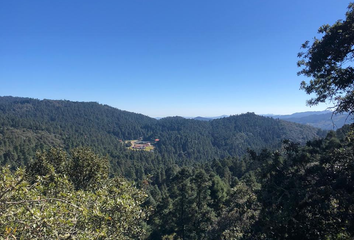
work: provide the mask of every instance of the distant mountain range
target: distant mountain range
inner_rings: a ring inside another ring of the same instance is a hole
[[[310,116],[315,115],[329,114],[330,112],[331,114],[334,112],[327,110],[323,110],[325,111],[313,111],[299,112],[287,115],[282,115],[266,114],[262,116],[266,116],[276,118],[282,119],[291,118],[298,118]]]
[[[298,123],[311,126],[325,130],[335,130],[340,128],[346,124],[350,124],[354,122],[352,118],[347,114],[339,114],[335,115],[332,111],[327,110],[323,111],[315,111],[301,112],[295,113],[288,115],[275,115],[271,114],[261,115],[261,116],[274,118],[275,119],[279,119],[291,122]],[[197,116],[199,117],[189,118],[192,119],[202,121],[209,121],[226,117],[230,117],[227,115],[223,115],[216,117],[205,117]]]
[[[227,117],[229,117],[229,115],[221,115],[223,116],[211,117],[205,117],[197,116],[199,117],[189,118],[192,119],[202,121],[210,121],[215,119],[219,119]]]
[[[182,117],[186,119],[191,119],[201,121],[210,121],[215,119],[219,119],[231,116],[229,115],[220,115],[222,116],[208,117],[204,117],[200,116],[194,117]],[[156,117],[155,119],[159,120],[163,118],[164,117]]]
[[[347,114],[339,114],[335,115],[332,111],[316,111],[302,112],[296,113],[289,115],[263,115],[266,116],[271,117],[275,119],[279,119],[297,123],[308,125],[326,130],[335,130],[340,128],[344,125],[353,123],[353,119]]]

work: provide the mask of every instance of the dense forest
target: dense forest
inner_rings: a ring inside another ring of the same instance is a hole
[[[326,136],[324,131],[307,126],[259,116],[251,113],[214,120],[207,122],[174,117],[157,120],[138,114],[123,111],[95,103],[28,99],[24,98],[1,97],[1,136],[2,186],[0,190],[2,206],[0,222],[3,227],[1,234],[7,237],[70,238],[161,239],[250,239],[268,237],[285,239],[289,232],[278,231],[274,236],[273,228],[278,227],[273,218],[275,213],[288,204],[284,217],[300,221],[308,227],[312,227],[309,221],[323,221],[306,216],[314,209],[295,210],[293,206],[309,197],[315,202],[327,199],[329,206],[325,211],[345,211],[333,209],[334,205],[351,207],[350,202],[342,203],[342,197],[328,195],[314,190],[328,183],[317,174],[335,174],[329,180],[332,185],[344,180],[348,185],[342,186],[350,190],[350,178],[339,180],[335,177],[343,175],[334,168],[332,173],[320,162],[333,156],[333,148],[343,151],[343,156],[351,155],[350,130],[348,126],[335,132],[331,131]],[[154,152],[128,150],[122,140],[140,137],[146,140],[159,139]],[[340,228],[321,233],[328,237],[348,234],[349,223],[343,223]],[[296,237],[311,237],[316,234],[306,229],[302,232],[296,231]],[[307,179],[312,184],[304,186],[302,179]],[[285,189],[298,188],[293,193]],[[125,219],[123,226],[120,219]],[[342,170],[348,170],[346,165]]]
[[[158,120],[95,103],[89,103],[9,97],[0,97],[0,239],[9,239],[193,239],[248,239],[354,239],[354,126],[346,125],[335,131],[326,132],[309,126],[263,117],[250,113],[207,121],[202,121],[173,117]],[[354,93],[353,88],[354,70],[347,62],[353,60],[354,32],[354,4],[350,4],[344,21],[338,21],[333,26],[325,25],[318,29],[323,38],[303,44],[304,53],[299,53],[300,74],[313,79],[309,83],[303,82],[300,87],[314,97],[308,101],[309,106],[330,100],[335,104],[335,113],[348,113],[351,117],[354,112]],[[127,150],[124,140],[139,139],[150,141],[157,139],[154,152]]]
[[[252,150],[242,157],[230,157],[202,162],[196,162],[183,166],[172,163],[160,163],[154,175],[146,175],[143,167],[135,174],[141,174],[140,180],[133,183],[116,176],[110,176],[109,156],[101,157],[88,148],[75,148],[68,152],[62,149],[54,148],[41,152],[25,167],[13,171],[9,165],[1,168],[0,203],[0,234],[5,238],[36,239],[74,239],[245,239],[350,239],[353,235],[353,186],[354,150],[352,140],[353,132],[349,126],[335,132],[329,132],[325,138],[309,141],[304,145],[285,140],[280,148],[272,151],[264,149],[258,153]]]
[[[179,117],[169,117],[158,120],[139,114],[123,111],[104,105],[93,103],[47,100],[38,100],[26,98],[6,97],[0,97],[0,161],[2,165],[10,164],[15,167],[26,165],[34,157],[37,150],[43,150],[53,147],[58,147],[68,150],[78,147],[90,147],[97,153],[103,155],[109,154],[115,172],[120,169],[123,160],[129,159],[134,160],[143,158],[162,159],[180,164],[205,161],[233,156],[241,156],[246,153],[248,148],[258,151],[266,147],[272,149],[279,147],[283,139],[288,139],[302,144],[311,139],[324,136],[325,132],[315,128],[298,124],[263,117],[250,113],[214,120],[209,122],[186,119]],[[122,141],[139,138],[150,140],[159,139],[154,154],[144,153],[133,153],[126,150]]]

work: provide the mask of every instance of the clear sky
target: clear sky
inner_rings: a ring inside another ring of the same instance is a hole
[[[246,112],[284,114],[305,111],[325,110],[327,106],[307,107],[306,100],[310,97],[299,89],[300,82],[307,79],[297,75],[297,54],[302,43],[313,38],[321,25],[345,18],[345,14],[349,1],[332,0],[154,0],[4,0],[0,2],[0,96],[16,96],[43,99],[63,99],[75,101],[94,101],[121,109],[154,117],[173,116],[212,116],[237,114]]]

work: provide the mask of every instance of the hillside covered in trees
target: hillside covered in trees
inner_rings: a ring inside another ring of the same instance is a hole
[[[263,117],[250,113],[218,119],[208,122],[186,119],[179,117],[170,117],[158,120],[139,114],[123,111],[104,105],[93,103],[47,100],[38,100],[25,98],[7,97],[0,97],[0,161],[2,165],[10,164],[16,167],[28,164],[29,160],[34,157],[37,150],[43,150],[52,147],[59,147],[67,150],[81,146],[90,147],[96,152],[103,155],[108,154],[111,158],[113,165],[117,165],[121,158],[135,159],[142,155],[157,158],[161,157],[165,160],[181,163],[185,162],[204,161],[231,156],[243,156],[248,148],[258,151],[266,147],[273,149],[279,147],[283,139],[289,139],[296,142],[304,143],[311,139],[324,136],[324,132],[308,126]],[[136,139],[141,137],[145,140],[160,139],[156,146],[155,154],[143,153],[133,153],[125,149],[122,141],[130,139]]]
[[[86,238],[153,239],[283,239],[314,238],[318,235],[335,239],[340,235],[344,240],[351,235],[352,222],[348,220],[352,214],[352,160],[352,133],[348,126],[326,135],[324,131],[304,125],[263,117],[250,113],[209,121],[202,121],[173,117],[158,120],[95,103],[29,99],[25,98],[2,97],[0,103],[0,147],[1,171],[0,202],[0,234],[5,237],[66,239],[73,237]],[[142,138],[146,140],[159,139],[154,152],[127,150],[124,139]]]
[[[354,236],[353,221],[353,180],[354,161],[353,132],[349,126],[337,131],[328,133],[325,138],[309,141],[304,146],[290,141],[284,141],[278,150],[263,150],[258,153],[252,150],[242,157],[230,157],[180,166],[172,163],[160,163],[155,174],[144,175],[144,167],[141,168],[141,180],[132,183],[122,178],[109,176],[109,162],[107,157],[100,157],[88,148],[75,148],[68,152],[57,148],[52,148],[39,154],[24,168],[12,170],[7,166],[1,167],[0,188],[0,236],[4,238],[41,239],[55,238],[60,239],[80,238],[85,239],[253,239],[350,239]]]

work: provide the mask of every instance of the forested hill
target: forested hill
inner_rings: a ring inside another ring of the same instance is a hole
[[[142,127],[147,125],[156,123],[156,120],[143,115],[116,109],[106,105],[102,105],[94,102],[77,102],[53,100],[39,100],[27,98],[7,97],[0,97],[0,110],[2,121],[5,125],[17,128],[21,127],[35,130],[38,129],[45,130],[51,133],[58,133],[64,131],[69,132],[75,128],[75,131],[90,131],[94,130],[103,133],[111,134],[121,139],[141,136],[144,133]]]
[[[288,139],[298,142],[303,143],[311,139],[323,136],[324,132],[312,127],[259,116],[250,113],[209,121],[200,121],[178,117],[171,117],[158,120],[143,115],[120,110],[93,102],[77,102],[53,100],[39,100],[27,98],[9,97],[0,97],[0,163],[20,165],[27,164],[37,150],[42,150],[52,146],[64,148],[68,150],[80,146],[88,146],[100,155],[109,155],[114,166],[124,172],[127,158],[138,162],[148,159],[161,159],[172,162],[179,161],[184,163],[188,162],[201,161],[230,156],[241,156],[250,148],[256,150],[264,148],[276,148],[280,146],[281,140]],[[155,153],[141,152],[133,152],[126,149],[122,141],[140,138],[147,140],[160,139],[155,148]]]

